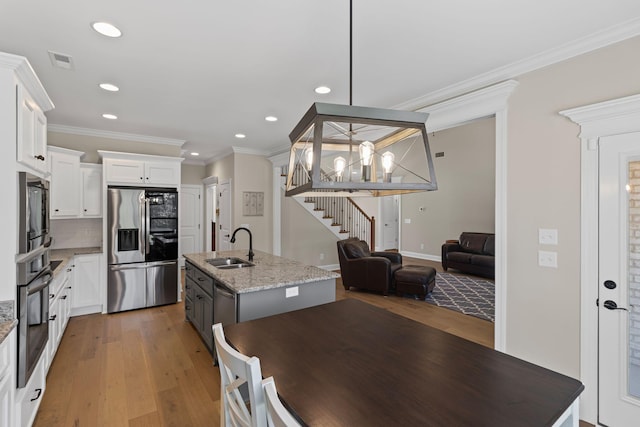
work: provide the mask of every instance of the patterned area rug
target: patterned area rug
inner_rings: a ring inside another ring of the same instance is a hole
[[[425,300],[426,302],[463,313],[494,322],[495,318],[495,284],[491,281],[475,277],[446,273],[437,273],[436,278],[436,284],[434,290]]]

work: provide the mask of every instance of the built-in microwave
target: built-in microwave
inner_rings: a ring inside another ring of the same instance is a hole
[[[18,239],[18,254],[24,254],[29,253],[43,246],[47,246],[50,242],[49,231],[49,185],[48,181],[26,172],[18,172],[19,206],[18,228],[19,232]]]

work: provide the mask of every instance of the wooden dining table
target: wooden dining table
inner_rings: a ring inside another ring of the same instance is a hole
[[[580,381],[414,321],[355,299],[346,299],[340,301],[241,323],[224,326],[224,332],[229,343],[242,353],[260,358],[263,377],[273,376],[281,400],[302,424],[310,426],[544,426],[578,426],[578,398],[584,387]]]

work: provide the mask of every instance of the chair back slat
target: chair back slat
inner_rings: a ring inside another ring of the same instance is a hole
[[[266,411],[263,388],[261,382],[262,378],[259,358],[249,357],[233,349],[226,341],[221,322],[212,326],[217,358],[220,370],[221,382],[221,426],[228,427],[266,427]],[[248,392],[248,405],[242,394],[241,388],[246,385]]]

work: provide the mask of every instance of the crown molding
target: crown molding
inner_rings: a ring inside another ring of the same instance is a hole
[[[556,47],[543,52],[498,68],[463,81],[443,88],[392,107],[396,109],[411,110],[416,110],[433,103],[438,102],[487,86],[506,80],[515,78],[526,73],[560,62],[618,42],[640,35],[640,18],[635,18],[618,25],[615,25],[587,36]]]
[[[183,140],[135,134],[102,130],[76,127],[56,124],[48,124],[48,131],[62,133],[86,136],[98,137],[121,140],[138,142],[142,142],[175,146],[181,147],[187,141]]]
[[[640,131],[640,94],[630,96],[621,98],[561,111],[559,113],[581,126],[580,138],[588,139]]]
[[[53,109],[54,105],[52,101],[49,97],[43,86],[29,62],[26,58],[21,56],[0,52],[0,66],[6,68],[12,69],[21,83],[27,90],[41,109],[46,112]]]
[[[233,153],[236,154],[242,154],[257,155],[264,156],[268,155],[268,152],[264,150],[246,147],[242,147],[232,146],[231,148]]]
[[[202,166],[206,166],[206,162],[203,160],[189,159],[185,158],[185,160],[181,163],[187,165]]]

